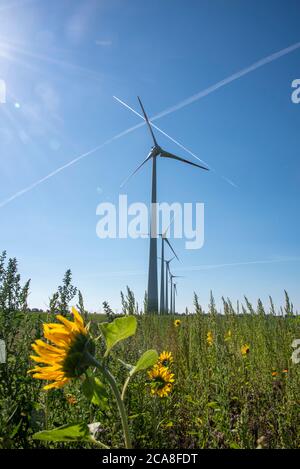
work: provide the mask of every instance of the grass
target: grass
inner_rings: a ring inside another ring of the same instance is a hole
[[[179,328],[174,326],[174,317],[138,316],[138,333],[116,347],[115,354],[126,362],[134,363],[143,351],[152,348],[171,351],[174,357],[175,386],[170,397],[162,399],[151,397],[146,383],[147,373],[142,373],[134,378],[128,389],[125,403],[129,411],[130,430],[135,448],[255,448],[259,446],[270,448],[300,448],[300,424],[299,405],[300,365],[292,364],[291,360],[293,339],[300,338],[300,317],[291,315],[279,316],[268,314],[218,314],[213,310],[208,314],[198,314],[182,316]],[[100,440],[112,447],[121,447],[123,443],[120,423],[114,406],[104,411],[88,403],[80,391],[80,379],[63,389],[46,393],[42,388],[42,383],[29,377],[26,372],[30,367],[29,357],[31,341],[41,334],[40,327],[46,315],[26,314],[24,327],[15,339],[14,353],[8,357],[8,363],[0,366],[1,375],[0,416],[0,446],[22,448],[51,447],[89,447],[89,444],[67,443],[44,443],[31,439],[34,432],[74,422],[100,422]],[[111,366],[119,379],[124,381],[124,369],[112,355]],[[92,316],[92,328],[96,336],[98,331],[97,321],[105,318]],[[249,353],[243,356],[240,347],[245,344],[249,344]],[[210,330],[213,339],[210,346],[207,340],[207,334]]]

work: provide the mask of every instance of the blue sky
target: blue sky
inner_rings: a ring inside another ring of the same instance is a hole
[[[7,85],[7,102],[0,105],[0,248],[18,258],[23,279],[32,278],[30,306],[45,307],[67,268],[72,268],[74,282],[83,292],[88,309],[98,311],[103,301],[107,299],[115,310],[120,306],[120,290],[130,285],[141,303],[147,281],[148,240],[100,240],[96,235],[96,207],[102,201],[117,202],[119,193],[127,193],[130,202],[149,202],[151,166],[146,166],[120,191],[120,184],[148,153],[152,143],[144,126],[103,147],[6,203],[8,199],[84,153],[95,148],[124,130],[139,123],[139,118],[114,100],[114,94],[138,110],[136,95],[140,95],[151,117],[262,59],[299,42],[300,5],[297,0],[282,1],[164,0],[141,2],[137,0],[85,1],[0,1],[1,26],[0,39],[0,77]],[[160,201],[205,202],[205,245],[198,251],[184,250],[184,240],[173,240],[181,262],[174,265],[174,272],[185,277],[178,282],[178,311],[192,304],[193,290],[198,293],[202,304],[206,307],[211,288],[218,302],[222,295],[235,301],[245,294],[254,302],[260,297],[265,301],[271,294],[278,306],[282,301],[284,288],[288,290],[295,304],[299,309],[300,225],[298,218],[300,187],[299,142],[300,106],[291,102],[292,81],[300,77],[300,48],[157,120],[155,124],[177,139],[216,170],[205,173],[175,162],[159,161],[158,193]],[[158,135],[159,144],[184,157],[193,158],[163,136]],[[238,187],[231,186],[222,176],[230,178]]]

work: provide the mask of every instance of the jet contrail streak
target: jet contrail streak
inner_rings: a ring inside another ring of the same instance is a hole
[[[174,106],[169,108],[154,116],[149,120],[153,121],[165,116],[182,108],[212,93],[222,87],[246,75],[251,72],[288,54],[300,48],[300,42],[293,45],[266,57],[256,62],[250,66],[239,71],[227,78],[192,96],[193,97],[188,98]],[[87,156],[93,153],[117,139],[143,126],[145,123],[143,122],[124,131],[108,140],[102,144],[72,160],[65,165],[52,172],[43,178],[35,182],[26,188],[18,192],[0,203],[0,209],[20,196],[28,192],[48,179]],[[235,185],[232,181],[228,180],[234,187]]]
[[[156,120],[176,111],[208,95],[234,81],[256,70],[261,67],[278,59],[300,48],[300,42],[298,42],[288,47],[270,55],[254,63],[250,66],[243,69],[226,78],[211,86],[201,91],[173,106],[157,114],[151,118],[152,121]]]
[[[186,147],[172,137],[154,124],[153,124],[151,120],[150,121],[150,125],[181,148],[195,158],[206,165],[210,170],[216,174],[217,174],[217,171],[213,168],[205,161],[201,159],[195,154]],[[115,96],[113,96],[116,100],[130,110],[136,115],[143,119],[145,122],[145,118],[139,113],[122,100]],[[239,187],[232,181],[228,178],[224,176],[220,177],[235,188]],[[121,186],[121,188],[124,184],[124,181]],[[127,180],[126,178],[125,183]]]
[[[205,270],[216,269],[220,268],[244,266],[257,265],[274,264],[279,263],[300,261],[300,257],[295,256],[295,257],[284,258],[280,259],[258,260],[239,262],[232,263],[214,264],[205,264],[197,266],[192,266],[184,268],[178,268],[174,269],[174,272],[190,272]],[[139,270],[125,271],[119,270],[121,271],[106,271],[102,274],[101,272],[96,274],[85,276],[85,278],[95,277],[110,276],[117,276],[115,277],[127,275],[136,276],[142,276],[147,274],[147,270]]]
[[[272,264],[286,262],[300,261],[300,257],[289,257],[291,258],[274,259],[264,260],[260,260],[248,261],[232,263],[199,265],[200,266],[192,266],[184,268],[185,267],[174,269],[174,271],[194,271],[207,270],[226,267],[244,266],[251,265],[268,264]]]
[[[2,208],[14,200],[33,189],[47,180],[51,178],[65,169],[73,165],[82,159],[92,154],[101,149],[112,142],[131,132],[142,125],[144,125],[144,123],[132,127],[126,130],[121,132],[103,143],[84,153],[75,158],[64,165],[61,166],[40,179],[36,181],[30,185],[19,191],[10,197],[0,202],[0,208]]]
[[[192,156],[209,167],[208,163],[201,159],[195,154],[176,140],[161,129],[154,124],[153,124],[150,119],[150,123],[152,127],[176,144]],[[115,99],[124,106],[130,110],[136,115],[143,119],[145,122],[145,118],[142,115],[119,98],[115,96],[112,97]]]

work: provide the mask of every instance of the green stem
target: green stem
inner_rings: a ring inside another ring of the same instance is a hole
[[[121,397],[122,401],[124,401],[125,395],[127,388],[128,385],[130,381],[131,377],[132,376],[128,376],[124,384],[122,391]]]
[[[123,402],[116,382],[114,376],[110,373],[108,369],[104,368],[103,367],[102,371],[104,375],[107,379],[115,396],[117,403],[122,423],[123,431],[124,433],[125,445],[127,449],[131,449],[132,447],[131,440],[130,436],[126,410]]]
[[[110,449],[110,447],[97,440],[93,438],[91,438],[92,443],[97,446],[103,449]]]
[[[109,370],[102,365],[93,357],[89,353],[89,358],[94,366],[96,366],[103,374],[107,380],[111,388],[116,400],[119,412],[121,419],[123,431],[125,442],[125,446],[128,450],[132,448],[131,438],[130,438],[128,422],[126,410],[114,376],[111,374]]]

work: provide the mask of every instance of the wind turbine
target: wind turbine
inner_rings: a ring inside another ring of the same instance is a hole
[[[171,314],[174,314],[175,312],[175,298],[174,294],[175,288],[173,290],[173,286],[175,286],[175,282],[174,284],[173,281],[173,279],[176,278],[180,278],[183,276],[179,276],[171,274],[169,270],[171,289],[171,293],[170,291],[171,301]],[[176,289],[176,294],[177,292],[177,287]]]
[[[164,248],[165,242],[169,247],[174,255],[173,260],[175,256],[179,262],[179,259],[168,239],[167,236],[168,227],[165,231],[164,233],[160,234],[161,238],[161,278],[160,299],[160,313],[163,314],[167,312],[168,312],[167,297],[167,290],[166,293],[166,299],[165,296],[165,279],[164,277],[165,269],[164,262],[165,264],[164,253]],[[167,280],[168,273],[166,269],[166,278]],[[168,263],[167,266],[169,265]]]
[[[143,114],[154,144],[145,160],[141,163],[131,175],[124,181],[123,185],[135,174],[136,174],[143,165],[152,159],[152,172],[151,195],[150,228],[150,242],[149,257],[148,280],[148,298],[147,313],[158,313],[158,289],[157,266],[157,206],[156,208],[157,200],[157,173],[156,160],[158,156],[165,158],[173,159],[199,168],[204,170],[208,170],[207,167],[197,164],[173,154],[164,150],[158,145],[149,120],[142,103],[138,96],[138,100],[142,110]]]
[[[168,260],[165,260],[166,268],[166,273],[165,271],[166,276],[165,281],[165,300],[166,312],[168,315],[169,311],[169,303],[168,299],[169,285],[169,276],[171,275],[169,266],[172,260],[173,261],[175,257],[174,255],[174,257]]]
[[[173,313],[175,314],[176,312],[175,301],[177,294],[177,285],[178,284],[174,283],[173,296],[174,294],[173,301]]]

